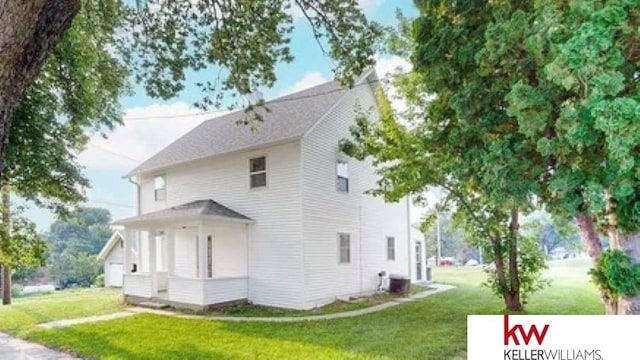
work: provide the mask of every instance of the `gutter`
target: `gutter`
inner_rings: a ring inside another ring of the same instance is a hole
[[[140,184],[132,180],[131,177],[127,177],[128,181],[133,184],[136,185],[136,189],[137,195],[136,193],[137,198],[136,215],[137,216],[139,216],[141,213],[141,201],[140,188]]]

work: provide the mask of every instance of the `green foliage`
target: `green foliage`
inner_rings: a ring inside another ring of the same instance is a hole
[[[441,245],[441,253],[442,257],[450,257],[454,258],[460,263],[465,264],[468,260],[473,259],[478,260],[478,254],[476,248],[467,242],[465,238],[464,230],[460,225],[455,223],[451,213],[439,213]],[[425,232],[425,242],[427,257],[435,256],[437,251],[437,234],[436,236],[437,227],[435,222],[429,222]]]
[[[46,244],[41,237],[36,228],[35,223],[20,215],[22,209],[17,207],[12,209],[10,227],[0,226],[0,263],[7,266],[12,269],[21,266],[27,267],[44,265],[45,255],[47,248]]]
[[[424,202],[424,194],[432,187],[442,188],[446,196],[438,205],[440,210],[451,210],[465,225],[466,235],[483,247],[492,248],[489,254],[511,254],[506,250],[516,248],[515,241],[503,235],[508,233],[511,211],[526,212],[532,207],[531,194],[538,191],[542,162],[534,147],[519,133],[517,124],[510,120],[505,111],[506,106],[504,82],[485,79],[475,57],[485,40],[484,30],[491,16],[484,6],[476,2],[431,2],[417,2],[422,15],[415,20],[412,27],[402,24],[392,43],[392,50],[404,52],[403,46],[414,46],[411,50],[415,73],[396,77],[392,82],[407,101],[408,110],[396,114],[381,89],[377,95],[380,118],[370,122],[365,113],[358,117],[356,125],[351,130],[351,139],[341,141],[341,150],[358,160],[370,156],[379,176],[376,188],[369,193],[382,196],[388,201],[396,201],[407,195],[412,195],[417,202]],[[514,279],[500,279],[501,288],[517,294],[519,287],[516,275]],[[414,41],[399,41],[399,37],[410,37]]]
[[[103,270],[96,256],[106,243],[112,234],[109,224],[111,220],[111,216],[108,210],[99,208],[79,208],[64,219],[58,219],[50,226],[50,230],[45,237],[50,247],[49,262],[52,269],[52,276],[62,288],[73,285],[80,286],[89,286],[93,284],[97,276]]]
[[[38,265],[20,265],[13,269],[12,278],[12,282],[23,282],[29,280],[34,279],[42,275],[40,269],[42,268]]]
[[[550,210],[572,216],[578,211],[602,215],[605,211],[605,189],[613,196],[618,229],[627,232],[637,231],[640,223],[640,174],[636,171],[639,161],[640,125],[637,121],[640,111],[637,76],[640,54],[637,45],[640,41],[638,1],[605,1],[581,0],[566,4],[558,2],[523,2],[515,12],[518,16],[494,18],[490,26],[497,30],[486,34],[485,50],[477,57],[490,77],[508,73],[514,78],[506,87],[507,113],[518,121],[519,130],[544,158],[543,186],[539,195],[549,206]]]
[[[82,190],[90,185],[82,173],[82,169],[75,156],[85,148],[91,132],[103,132],[121,124],[119,98],[126,93],[127,69],[108,45],[113,42],[116,30],[121,24],[118,15],[119,1],[111,0],[104,1],[82,0],[83,8],[73,21],[72,25],[51,53],[35,80],[27,90],[13,113],[13,119],[6,155],[6,164],[3,183],[10,185],[14,194],[61,214],[85,198]]]
[[[65,252],[76,254],[84,252],[88,254],[97,255],[106,243],[112,234],[109,224],[111,221],[111,215],[107,209],[97,208],[82,207],[75,210],[63,219],[58,219],[50,226],[50,230],[46,235],[46,239],[50,246],[50,258],[55,262],[55,258]]]
[[[517,263],[518,275],[517,279],[512,278],[511,273],[505,270],[505,281],[501,281],[499,274],[496,273],[496,264],[497,258],[495,252],[501,251],[502,267],[507,269],[508,265],[507,254],[511,239],[505,238],[501,239],[499,246],[481,239],[476,243],[483,248],[483,253],[494,262],[484,267],[484,271],[488,278],[482,284],[490,289],[497,296],[502,296],[507,293],[512,293],[518,291],[522,300],[526,302],[534,292],[538,291],[549,285],[548,282],[541,277],[543,271],[547,269],[545,253],[541,249],[537,238],[532,236],[518,236],[517,241]],[[518,288],[514,288],[514,285],[517,280]]]
[[[93,285],[97,287],[104,287],[105,285],[105,277],[103,273],[97,275],[94,281],[94,283]]]
[[[192,1],[188,0],[172,1],[149,0],[125,9],[127,28],[123,29],[127,34],[118,45],[127,63],[133,66],[137,82],[142,84],[149,95],[166,99],[174,96],[182,90],[185,76],[190,71],[206,71],[212,74],[196,84],[203,90],[204,98],[195,105],[202,107],[220,106],[225,93],[244,95],[252,93],[262,86],[271,87],[276,80],[275,71],[276,65],[281,62],[289,63],[293,60],[290,47],[291,35],[294,24],[294,14],[304,17],[309,23],[318,43],[338,63],[334,71],[337,77],[349,84],[367,67],[372,65],[376,39],[380,34],[380,26],[367,20],[357,1],[329,0],[221,1]]]
[[[522,233],[538,239],[540,245],[548,254],[552,253],[554,249],[563,248],[569,252],[579,252],[583,250],[584,245],[580,236],[578,227],[574,222],[559,216],[553,216],[545,212],[534,212],[523,222]]]
[[[52,277],[61,288],[66,288],[72,286],[76,286],[87,287],[93,285],[96,278],[102,269],[99,261],[96,256],[84,253],[73,254],[65,251],[64,253],[57,257],[51,266],[51,273]]]
[[[597,259],[594,266],[589,272],[593,281],[600,289],[605,294],[612,298],[617,298],[621,296],[632,296],[637,295],[640,291],[640,265],[636,264],[630,256],[618,249],[608,249],[601,254]]]

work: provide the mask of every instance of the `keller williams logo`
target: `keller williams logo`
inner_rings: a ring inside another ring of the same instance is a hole
[[[531,325],[528,332],[525,332],[523,325],[517,324],[511,327],[509,325],[509,315],[504,315],[504,345],[509,345],[510,339],[513,340],[514,345],[520,345],[520,340],[518,336],[518,332],[525,345],[529,345],[529,343],[534,336],[537,341],[538,345],[542,345],[547,332],[549,328],[549,324],[545,324],[540,333],[536,325]]]

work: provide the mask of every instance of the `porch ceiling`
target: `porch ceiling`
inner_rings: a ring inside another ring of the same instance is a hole
[[[210,199],[195,201],[161,210],[115,221],[111,225],[127,226],[154,223],[158,223],[176,220],[188,220],[211,219],[226,221],[249,223],[255,222],[250,218]]]

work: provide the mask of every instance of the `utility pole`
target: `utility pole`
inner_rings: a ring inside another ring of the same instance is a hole
[[[441,236],[440,225],[439,212],[436,212],[436,233],[437,247],[436,262],[436,266],[440,266],[441,252]]]

